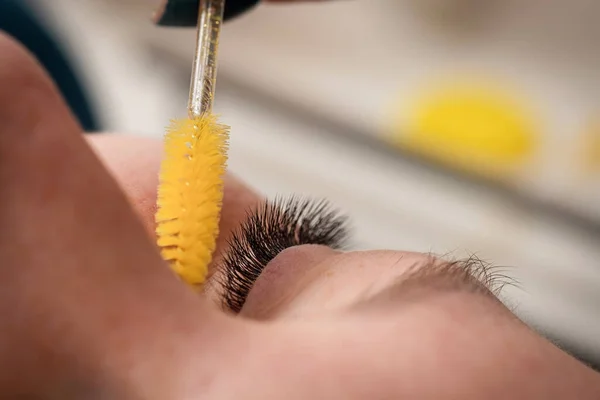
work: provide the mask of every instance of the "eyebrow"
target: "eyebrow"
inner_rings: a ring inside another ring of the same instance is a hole
[[[506,286],[518,286],[515,279],[503,273],[503,268],[494,266],[474,255],[464,259],[450,261],[431,255],[427,260],[416,263],[412,266],[387,288],[363,303],[370,303],[375,301],[392,299],[398,301],[414,300],[417,296],[430,296],[442,293],[453,292],[459,292],[475,294],[496,302],[500,302],[499,296]]]

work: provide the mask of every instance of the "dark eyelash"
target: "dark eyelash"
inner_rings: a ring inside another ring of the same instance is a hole
[[[297,245],[308,244],[324,245],[336,249],[344,248],[348,235],[347,218],[331,207],[328,201],[294,197],[278,198],[273,201],[268,201],[249,214],[239,230],[235,232],[229,242],[229,250],[224,256],[221,274],[219,280],[223,289],[223,307],[237,313],[241,310],[252,287],[268,263],[284,250]]]

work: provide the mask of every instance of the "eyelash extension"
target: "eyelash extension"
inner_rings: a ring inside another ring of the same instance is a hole
[[[249,214],[239,230],[235,232],[229,242],[229,251],[224,255],[222,274],[218,280],[223,288],[223,307],[239,314],[251,289],[267,264],[286,248],[306,244],[324,245],[334,249],[344,249],[349,235],[346,217],[342,215],[325,200],[315,200],[306,198],[292,197],[289,198],[278,198],[273,201],[268,201]]]

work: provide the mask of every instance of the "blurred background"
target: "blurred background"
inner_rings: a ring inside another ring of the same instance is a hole
[[[357,0],[321,4],[263,5],[225,26],[222,39],[216,110],[232,128],[230,169],[266,195],[296,192],[328,197],[353,216],[357,248],[393,248],[461,256],[472,253],[501,266],[521,284],[505,289],[504,300],[523,320],[584,360],[600,366],[600,54],[597,44],[600,40],[600,2],[585,0]],[[3,0],[5,9],[0,11],[0,28],[18,33],[50,69],[85,128],[160,138],[170,118],[184,116],[194,42],[193,30],[155,27],[151,22],[153,0]],[[55,48],[25,23],[15,25],[16,5],[51,34]]]

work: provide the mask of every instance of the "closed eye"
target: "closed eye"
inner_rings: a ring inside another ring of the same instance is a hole
[[[345,247],[349,234],[346,217],[342,215],[326,201],[295,197],[270,200],[249,213],[246,220],[230,239],[228,249],[224,256],[222,265],[216,279],[221,289],[222,307],[237,314],[241,310],[251,289],[267,264],[285,249],[295,246],[309,244],[328,246],[333,249],[341,249]]]

